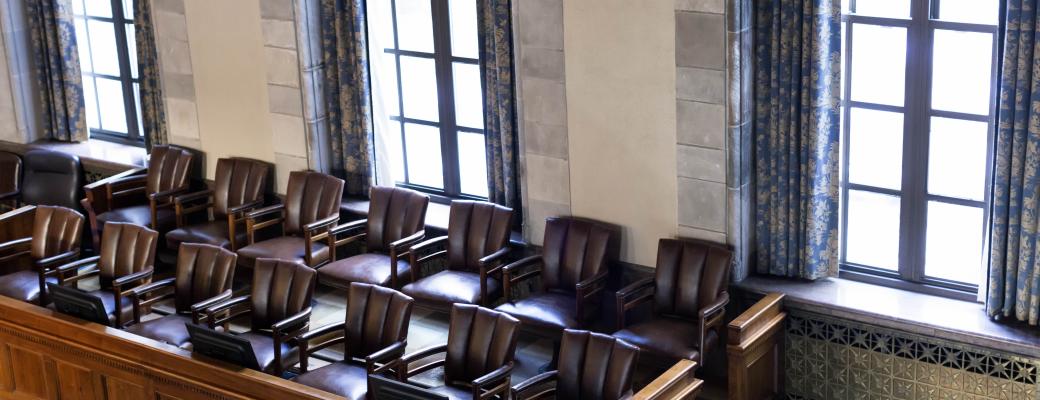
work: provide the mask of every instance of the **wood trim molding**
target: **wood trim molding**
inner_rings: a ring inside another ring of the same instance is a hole
[[[703,381],[694,376],[697,366],[696,362],[684,359],[679,361],[641,390],[634,395],[633,399],[638,400],[689,400],[696,399],[700,393]]]
[[[754,400],[774,397],[783,393],[783,339],[786,314],[782,310],[783,293],[770,293],[728,324],[728,352],[729,400]]]
[[[257,398],[300,399],[316,399],[334,397],[327,393],[255,371],[245,369],[196,355],[184,350],[93,323],[88,323],[32,305],[0,297],[0,398],[84,398],[118,398],[203,399],[226,400]]]

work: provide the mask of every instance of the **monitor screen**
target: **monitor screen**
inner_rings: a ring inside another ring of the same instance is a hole
[[[56,310],[61,313],[74,316],[84,320],[97,323],[108,326],[112,326],[108,315],[100,298],[81,291],[77,289],[63,286],[53,283],[48,283],[48,293],[55,306]]]
[[[424,388],[373,374],[369,376],[369,393],[373,399],[380,400],[448,400],[448,397]]]
[[[193,352],[251,369],[260,370],[254,351],[249,341],[231,334],[217,331],[198,325],[186,323],[187,328],[193,348]]]

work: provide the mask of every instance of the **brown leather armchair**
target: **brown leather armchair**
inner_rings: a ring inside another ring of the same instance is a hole
[[[605,286],[610,266],[617,260],[620,228],[596,221],[570,217],[547,218],[542,254],[528,257],[503,267],[504,292],[508,301],[495,309],[511,315],[523,322],[525,328],[534,328],[541,331],[548,330],[557,336],[562,330],[585,327],[591,309],[600,303],[599,295]],[[542,290],[522,299],[511,299],[512,288],[521,282],[540,275]]]
[[[299,357],[298,337],[308,330],[312,310],[311,305],[316,278],[316,271],[300,263],[273,259],[261,259],[256,261],[250,295],[233,298],[207,308],[203,318],[213,330],[222,325],[226,331],[229,320],[249,314],[251,321],[251,330],[237,335],[250,342],[257,360],[257,364],[263,372],[278,376],[298,361]]]
[[[0,151],[0,212],[17,208],[18,204],[18,197],[20,193],[22,160],[18,155],[13,153]]]
[[[28,257],[31,261],[31,269],[16,271],[0,276],[0,295],[28,302],[36,302],[42,306],[46,304],[46,283],[57,283],[57,266],[76,260],[79,256],[84,218],[79,212],[65,207],[45,206],[26,206],[14,212],[33,213],[32,236],[0,244],[0,254],[7,254],[0,258],[0,266],[14,265],[16,260]]]
[[[309,331],[300,337],[300,375],[294,378],[296,382],[345,397],[349,400],[364,400],[367,395],[367,375],[385,373],[395,366],[405,350],[413,299],[392,289],[363,283],[353,283],[349,286],[345,321]],[[329,346],[342,343],[344,347],[344,360],[335,362],[308,372],[308,359],[310,355]],[[321,338],[321,342],[312,346],[309,342]]]
[[[83,187],[85,178],[81,163],[77,156],[70,154],[40,149],[34,149],[26,152],[24,156],[24,166],[23,185],[21,189],[21,200],[23,204],[34,205],[47,205],[60,206],[75,210],[79,210],[81,206],[80,201],[83,197]]]
[[[367,219],[355,221],[334,228],[329,235],[328,242],[334,259],[339,246],[364,240],[366,252],[333,262],[319,269],[319,283],[328,286],[346,289],[353,281],[397,288],[411,280],[411,271],[406,258],[410,247],[423,239],[425,234],[424,226],[429,197],[413,190],[390,187],[373,187],[370,191],[370,207]],[[353,233],[344,239],[337,239],[341,234]]]
[[[261,161],[239,158],[222,158],[217,161],[214,189],[181,195],[174,198],[176,228],[166,234],[167,249],[177,249],[181,243],[204,243],[235,251],[247,241],[244,223],[246,214],[263,205],[266,185],[271,165]],[[205,221],[193,223],[192,218],[201,214]],[[213,213],[210,219],[207,211]]]
[[[189,177],[193,156],[190,151],[176,147],[163,145],[152,148],[146,175],[128,176],[108,181],[104,187],[106,209],[96,209],[88,196],[82,203],[88,214],[95,243],[99,243],[98,237],[106,224],[112,222],[120,222],[149,227],[157,231],[165,231],[174,226],[175,213],[173,207],[173,197],[189,190]]]
[[[326,241],[329,232],[338,222],[344,181],[329,175],[308,171],[293,171],[290,175],[284,203],[252,211],[246,215],[246,228],[248,245],[238,250],[240,267],[251,269],[258,258],[271,258],[299,262],[313,268],[328,262],[330,258],[330,251]],[[281,224],[283,236],[261,241],[256,241],[256,235],[259,230]]]
[[[615,400],[632,398],[632,378],[638,355],[638,348],[611,336],[592,332],[568,329],[564,331],[559,356],[559,368],[530,378],[512,388],[512,400],[525,400],[549,398],[566,399],[588,399]]]
[[[510,390],[510,376],[513,366],[520,321],[506,314],[474,305],[457,304],[451,307],[448,343],[427,348],[403,357],[398,368],[398,379],[407,382],[411,377],[443,366],[444,377],[443,384],[429,389],[452,399],[468,399],[479,400],[493,398],[506,399]],[[411,364],[439,354],[445,354],[442,358],[411,368]]]
[[[501,294],[501,281],[494,276],[501,275],[502,262],[509,251],[508,243],[512,214],[512,209],[490,203],[477,201],[452,201],[450,209],[448,235],[428,240],[411,247],[409,251],[409,263],[411,267],[412,283],[404,286],[402,291],[420,302],[446,307],[456,303],[487,305]],[[420,279],[423,265],[437,258],[445,259],[446,269]]]
[[[178,250],[176,276],[132,289],[133,317],[135,324],[127,328],[128,332],[176,346],[183,347],[189,343],[190,339],[185,323],[199,324],[206,308],[230,299],[232,294],[232,285],[237,258],[236,254],[225,249],[207,244],[185,243]],[[176,313],[141,323],[141,316],[147,313],[147,307],[157,302],[173,297]]]
[[[79,281],[95,276],[99,277],[100,289],[88,293],[100,298],[113,326],[120,329],[133,320],[133,288],[150,282],[154,269],[154,263],[158,238],[158,232],[145,227],[126,223],[110,222],[104,230],[100,245],[100,255],[88,258],[64,265],[58,268],[58,284],[65,286],[75,286]]]
[[[635,283],[617,292],[618,330],[614,336],[658,356],[692,360],[703,366],[703,354],[713,349],[718,343],[721,332],[725,327],[724,320],[725,307],[730,299],[727,290],[731,264],[731,251],[722,245],[687,239],[660,239],[655,276]],[[626,312],[645,302],[652,302],[653,311],[649,319],[626,327]]]

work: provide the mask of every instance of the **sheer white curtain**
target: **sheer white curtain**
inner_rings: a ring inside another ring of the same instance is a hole
[[[390,15],[391,1],[369,1],[367,6],[368,24],[367,22],[370,81],[372,86],[371,95],[374,130],[375,182],[376,186],[393,186],[395,182],[391,149],[399,139],[399,132],[398,123],[390,120],[387,101],[396,101],[384,95],[388,91],[398,91],[394,84],[395,80],[386,79],[380,72],[385,70],[384,63],[393,63],[393,56],[385,53],[383,42],[389,28],[379,16]]]

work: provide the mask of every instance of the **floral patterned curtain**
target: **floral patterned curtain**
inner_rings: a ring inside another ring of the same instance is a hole
[[[1040,317],[1040,270],[1038,254],[1038,230],[1040,223],[1040,121],[1040,58],[1036,51],[1040,29],[1037,0],[1007,0],[1006,13],[997,122],[992,195],[989,282],[986,299],[988,315],[1010,317],[1036,326]]]
[[[134,0],[134,16],[135,32],[139,77],[141,119],[140,124],[147,148],[157,145],[163,145],[168,143],[167,128],[160,75],[160,68],[152,18],[151,0]]]
[[[758,273],[812,279],[837,275],[838,270],[839,166],[840,0],[769,0],[755,2],[755,107],[753,161],[755,184],[755,235]]]
[[[368,71],[368,58],[366,36],[366,21],[364,0],[321,0],[320,8],[324,70],[324,91],[329,123],[329,135],[332,154],[331,161],[331,173],[346,180],[345,193],[352,195],[368,196],[373,176],[373,132],[374,128],[370,102],[371,89]]]
[[[78,142],[87,140],[89,135],[86,125],[85,104],[72,9],[70,0],[25,0],[29,31],[34,50],[32,55],[39,87],[40,109],[43,133],[48,138],[61,141]]]
[[[520,202],[518,170],[518,143],[516,131],[515,93],[512,45],[511,0],[478,0],[478,14],[481,26],[480,33],[481,42],[480,59],[483,74],[485,125],[485,136],[489,192],[489,201],[519,210]]]

